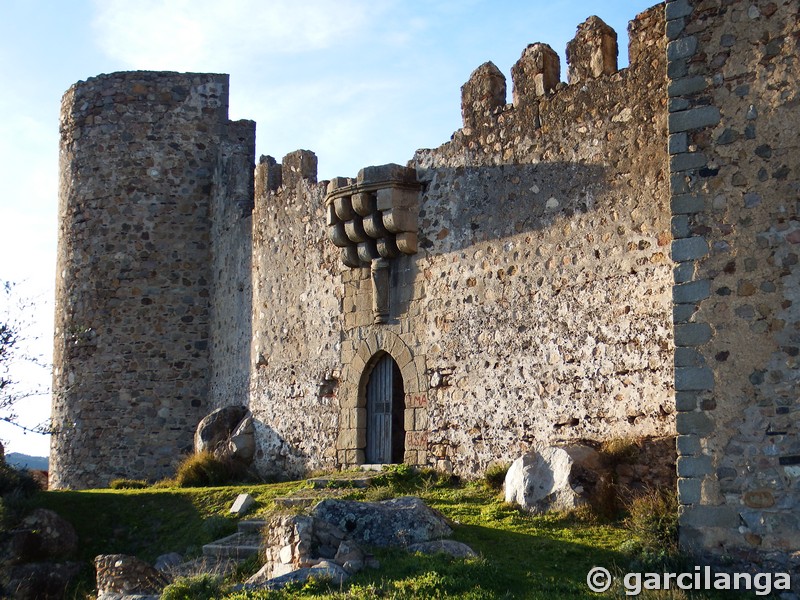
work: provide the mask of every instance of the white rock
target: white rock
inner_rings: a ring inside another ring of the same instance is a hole
[[[507,473],[504,485],[506,502],[517,504],[527,510],[534,512],[545,512],[551,510],[568,510],[586,504],[607,477],[597,452],[591,448],[581,445],[550,447],[524,455],[513,462]]]
[[[246,514],[255,504],[253,497],[246,493],[242,494],[239,494],[230,509],[229,513],[240,516]]]

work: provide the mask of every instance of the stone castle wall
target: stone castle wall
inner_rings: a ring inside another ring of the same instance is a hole
[[[514,104],[507,104],[504,76],[490,62],[477,69],[462,90],[463,127],[444,147],[419,151],[410,163],[424,187],[419,199],[419,252],[397,261],[395,295],[389,325],[372,324],[368,270],[355,270],[345,278],[343,365],[348,365],[340,399],[357,431],[363,427],[363,399],[359,395],[359,368],[374,337],[395,338],[414,360],[405,388],[420,386],[406,400],[406,461],[476,476],[491,462],[512,459],[533,446],[558,440],[667,435],[673,431],[670,227],[668,209],[665,96],[666,82],[662,7],[656,7],[632,21],[631,67],[617,73],[615,34],[596,17],[583,24],[571,46],[570,85],[558,83],[557,56],[542,45],[530,45],[514,68]],[[534,74],[543,62],[547,67],[543,76]],[[599,65],[597,74],[590,69],[592,60]]]
[[[675,275],[675,315],[679,498],[682,505],[681,534],[684,545],[730,555],[733,549],[796,550],[800,542],[797,507],[800,502],[800,441],[797,428],[800,332],[800,306],[798,302],[800,238],[800,144],[798,140],[798,43],[800,39],[800,8],[797,2],[690,2],[675,0],[666,5],[670,81],[669,117],[672,187]]]
[[[535,75],[540,45],[529,47],[515,67],[514,104],[506,104],[505,78],[491,63],[480,67],[463,89],[464,127],[442,148],[419,151],[409,165],[421,185],[418,210],[418,252],[391,260],[388,323],[375,325],[370,268],[344,268],[324,229],[325,183],[316,184],[315,156],[303,151],[287,156],[279,166],[266,156],[258,167],[254,235],[254,370],[251,408],[266,429],[264,456],[278,455],[278,471],[363,464],[365,439],[364,382],[372,363],[382,351],[391,354],[402,370],[405,390],[406,462],[449,469],[466,476],[478,475],[490,461],[511,460],[534,444],[566,439],[670,435],[673,429],[670,227],[666,139],[666,67],[662,7],[654,8],[631,22],[631,67],[617,73],[615,34],[597,18],[587,21],[572,44],[571,86],[558,82],[558,66],[548,62],[549,81]],[[358,186],[382,186],[380,168],[359,174]],[[328,186],[330,190],[356,182],[339,178]]]
[[[61,116],[59,242],[55,338],[53,423],[58,432],[52,439],[51,485],[58,487],[104,486],[114,477],[156,478],[171,475],[181,452],[191,449],[193,429],[207,411],[209,386],[210,300],[212,295],[210,197],[221,144],[227,138],[228,76],[222,75],[134,72],[97,77],[74,85],[63,97]]]
[[[356,178],[317,182],[316,155],[300,149],[281,161],[262,156],[252,179],[254,123],[227,121],[227,76],[143,72],[102,76],[74,85],[63,98],[59,253],[54,387],[52,477],[54,487],[104,485],[115,476],[155,478],[170,474],[200,418],[212,407],[250,403],[258,433],[257,467],[265,475],[285,476],[366,462],[365,388],[372,368],[386,353],[394,358],[403,381],[404,461],[476,477],[490,462],[511,460],[536,444],[677,434],[681,540],[689,548],[729,554],[797,548],[800,445],[794,423],[798,399],[800,194],[797,95],[800,10],[796,1],[670,0],[639,15],[630,24],[629,68],[616,70],[616,33],[595,16],[584,22],[567,48],[568,83],[561,83],[559,58],[545,43],[530,44],[512,69],[511,103],[504,75],[491,62],[478,67],[462,89],[463,127],[442,147],[418,151],[406,166],[367,167]],[[636,468],[625,476],[647,477]]]
[[[255,123],[251,121],[229,123],[226,139],[222,139],[214,176],[214,185],[211,197],[211,312],[209,358],[210,363],[209,388],[209,406],[213,408],[246,403],[249,387],[252,300],[251,270],[252,266],[252,214],[254,202]]]
[[[338,402],[335,394],[340,366],[342,290],[337,251],[328,241],[324,225],[325,183],[317,183],[317,159],[313,153],[301,150],[287,155],[279,165],[270,157],[262,157],[256,169],[256,200],[253,221],[253,283],[251,407],[260,440],[256,463],[265,474],[283,477],[319,467],[334,468],[339,420]]]

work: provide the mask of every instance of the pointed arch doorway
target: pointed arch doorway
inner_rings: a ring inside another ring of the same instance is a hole
[[[405,445],[404,414],[404,388],[400,368],[391,356],[387,353],[382,355],[369,374],[366,390],[366,401],[367,423],[365,456],[367,464],[403,463]]]

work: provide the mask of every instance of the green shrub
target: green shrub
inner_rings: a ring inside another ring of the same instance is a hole
[[[113,479],[109,484],[110,489],[144,489],[149,487],[148,481],[140,480],[136,480],[120,478],[121,479]]]
[[[510,467],[510,463],[496,463],[488,466],[484,474],[484,482],[489,488],[498,492],[502,490],[507,472]]]
[[[195,576],[179,578],[174,582],[166,587],[162,590],[161,600],[212,600],[221,596],[222,592],[222,581],[219,577],[208,574],[203,574]]]
[[[678,546],[678,505],[676,492],[672,490],[651,490],[636,497],[627,504],[628,517],[624,520],[624,524],[641,544],[644,550],[664,552],[677,552]]]
[[[390,481],[398,483],[408,481],[415,475],[415,469],[407,464],[402,463],[398,464],[387,465],[383,467],[383,472]]]
[[[42,489],[29,471],[16,469],[12,467],[0,459],[0,531],[5,531],[14,527],[28,509],[29,502],[34,494]]]
[[[374,479],[373,485],[395,487],[410,483],[415,477],[416,473],[414,468],[406,464],[392,464],[384,466],[379,476]]]
[[[203,487],[228,485],[245,481],[250,477],[246,466],[236,460],[218,458],[211,452],[205,451],[190,455],[179,465],[173,482],[176,487]]]
[[[0,460],[0,496],[4,496],[9,493],[18,491],[24,495],[31,495],[35,492],[41,489],[39,485],[29,471],[17,469]]]
[[[603,442],[599,450],[599,452],[605,463],[612,468],[620,464],[627,464],[635,462],[641,453],[641,440],[633,438],[615,438]]]

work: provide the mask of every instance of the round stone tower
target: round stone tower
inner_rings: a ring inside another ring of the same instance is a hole
[[[191,447],[194,426],[207,411],[211,274],[211,196],[220,147],[228,128],[228,75],[129,72],[98,76],[72,86],[63,97],[61,111],[59,225],[55,328],[53,423],[57,433],[52,437],[50,475],[53,488],[83,488],[107,485],[110,479],[121,477],[153,479],[171,474],[181,452]]]

